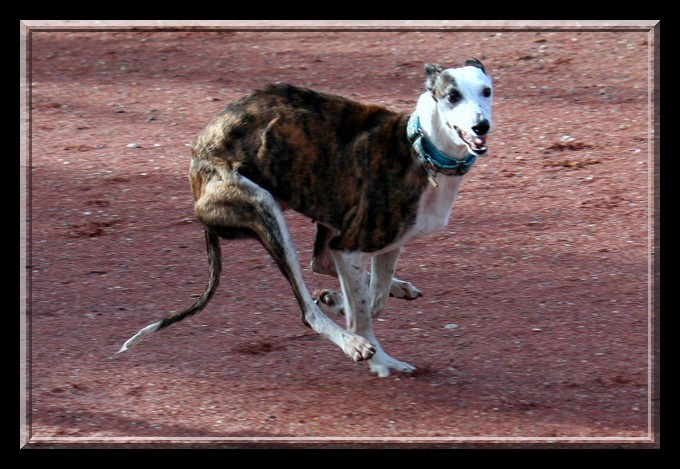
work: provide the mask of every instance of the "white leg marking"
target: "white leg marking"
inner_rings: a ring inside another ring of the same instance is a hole
[[[314,301],[307,288],[303,278],[295,244],[291,236],[282,210],[271,194],[247,179],[243,178],[244,184],[248,185],[257,192],[258,201],[269,209],[274,215],[280,231],[283,237],[282,241],[287,263],[292,276],[290,280],[294,288],[298,291],[302,298],[305,319],[311,328],[337,345],[351,358],[355,361],[367,360],[375,353],[375,349],[367,339],[359,335],[344,330],[324,314]]]
[[[371,301],[371,313],[372,317],[377,317],[384,308],[393,284],[393,278],[401,249],[398,248],[394,250],[374,256],[371,260],[370,295]]]
[[[386,273],[385,268],[376,274],[376,282],[374,287],[369,286],[365,280],[367,274],[365,269],[366,255],[361,253],[346,253],[334,251],[333,255],[345,300],[345,315],[348,330],[368,339],[375,348],[375,353],[369,361],[371,372],[375,373],[380,377],[387,377],[392,370],[403,372],[411,372],[416,369],[409,364],[396,360],[385,353],[375,335],[373,330],[371,314],[372,307],[369,303],[371,296],[371,291],[381,288],[382,292],[379,297],[387,296],[387,289],[391,281],[391,276]],[[391,254],[387,259],[387,264],[392,262]],[[396,265],[398,253],[393,260]],[[378,261],[378,265],[385,263]]]

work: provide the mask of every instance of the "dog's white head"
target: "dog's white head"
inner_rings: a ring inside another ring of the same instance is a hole
[[[492,80],[486,72],[482,63],[476,59],[468,59],[463,67],[443,69],[439,64],[425,64],[426,87],[436,102],[436,106],[442,122],[445,126],[453,143],[467,146],[470,152],[477,155],[482,155],[487,151],[486,138],[492,127],[492,111],[493,91]]]

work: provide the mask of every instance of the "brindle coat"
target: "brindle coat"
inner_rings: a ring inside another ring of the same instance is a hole
[[[148,335],[203,309],[216,291],[222,269],[220,238],[253,237],[262,243],[288,280],[301,309],[304,323],[339,346],[356,361],[370,360],[371,370],[381,376],[388,376],[391,370],[410,372],[416,368],[394,359],[383,351],[372,329],[371,318],[383,309],[387,296],[395,291],[402,297],[412,299],[421,294],[414,286],[393,277],[402,244],[416,236],[426,234],[446,223],[461,178],[448,178],[442,182],[449,189],[435,192],[427,188],[429,173],[406,135],[409,114],[391,111],[381,106],[364,104],[342,97],[283,84],[259,90],[229,105],[208,124],[192,143],[192,159],[189,176],[194,197],[196,217],[204,224],[210,268],[210,279],[205,291],[194,304],[142,329],[122,346],[119,353],[134,345]],[[347,305],[347,329],[342,329],[325,315],[304,284],[294,244],[281,209],[290,207],[316,221],[318,230],[314,247],[314,271],[338,275]],[[427,88],[436,103],[440,89],[456,85],[440,66],[429,64],[425,67]],[[477,75],[468,71],[462,76],[475,91],[480,86],[490,90],[490,83],[480,62],[470,61],[465,63],[481,70]],[[371,275],[367,273],[365,264],[370,257],[372,264]]]
[[[363,104],[341,97],[287,85],[272,85],[231,104],[210,123],[193,142],[191,182],[196,200],[200,198],[203,185],[218,166],[244,176],[270,192],[284,207],[291,208],[320,223],[319,241],[325,237],[324,225],[333,228],[339,232],[329,241],[332,249],[369,252],[377,251],[395,241],[415,222],[416,208],[428,177],[405,134],[408,114],[394,112],[379,106]],[[226,227],[219,230],[220,236],[231,237],[230,230]]]
[[[427,174],[406,136],[408,114],[394,112],[380,106],[362,104],[347,98],[283,84],[277,84],[255,92],[227,106],[192,142],[191,186],[196,202],[196,216],[205,224],[211,267],[211,288],[192,306],[163,320],[161,328],[199,311],[211,297],[218,284],[221,267],[217,235],[223,238],[254,237],[263,244],[293,287],[294,294],[303,311],[302,320],[307,325],[303,293],[295,283],[284,249],[284,235],[271,215],[258,203],[254,203],[238,179],[242,176],[269,192],[282,207],[293,209],[317,221],[317,235],[314,248],[315,259],[327,256],[327,249],[368,252],[378,251],[398,239],[415,221],[419,199],[427,182]],[[235,189],[221,200],[204,196],[206,184],[213,181],[231,184]],[[229,204],[229,209],[215,210],[222,204]],[[333,266],[326,265],[328,273],[335,274]]]

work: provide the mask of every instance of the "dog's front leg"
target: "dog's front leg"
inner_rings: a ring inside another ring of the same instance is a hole
[[[369,363],[371,372],[376,374],[380,377],[386,377],[390,375],[391,370],[402,372],[411,372],[416,369],[412,365],[397,360],[385,353],[375,335],[372,322],[372,311],[371,290],[380,288],[382,292],[379,297],[388,297],[391,279],[399,252],[385,258],[383,262],[377,260],[381,273],[376,276],[375,287],[372,289],[373,279],[370,285],[366,280],[367,273],[365,268],[367,257],[364,253],[332,251],[332,253],[345,301],[344,311],[348,331],[364,337],[372,344],[376,351]],[[383,264],[388,266],[387,270],[382,268]]]
[[[391,291],[394,284],[394,275],[396,267],[401,250],[401,248],[400,248],[381,254],[374,256],[371,260],[370,287],[369,287],[371,303],[371,315],[374,319],[381,313],[384,308]]]
[[[337,277],[334,262],[328,245],[332,237],[336,235],[336,231],[324,225],[317,223],[317,232],[314,244],[313,255],[310,265],[313,272],[330,276]],[[316,292],[316,297],[327,312],[335,314],[344,314],[343,309],[343,297],[337,292],[324,289]],[[410,300],[423,296],[422,292],[408,281],[400,280],[396,278],[392,278],[389,293],[389,295],[398,298]],[[366,279],[369,284],[371,275],[367,273]]]

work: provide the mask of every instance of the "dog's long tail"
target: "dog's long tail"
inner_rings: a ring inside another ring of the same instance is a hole
[[[211,299],[219,284],[220,276],[222,268],[221,255],[221,251],[219,241],[219,236],[213,231],[206,229],[205,232],[208,257],[210,269],[210,277],[205,290],[201,296],[189,307],[181,311],[173,313],[158,321],[143,328],[124,343],[120,350],[116,354],[123,352],[135,345],[147,336],[164,328],[174,323],[182,320],[197,313],[203,309]]]

